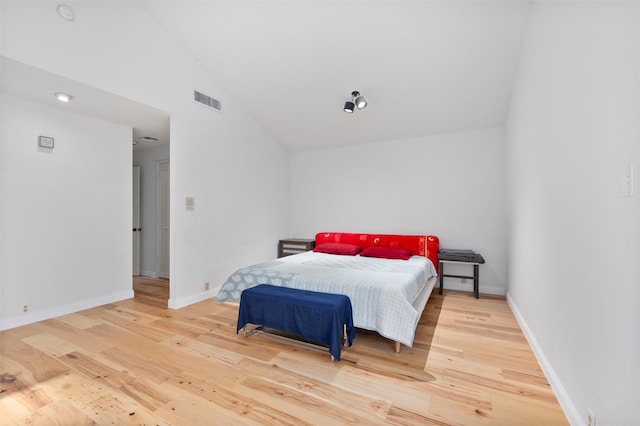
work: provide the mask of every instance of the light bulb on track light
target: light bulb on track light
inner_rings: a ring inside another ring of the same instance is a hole
[[[348,113],[353,113],[354,111],[355,106],[353,102],[349,101],[347,101],[346,103],[345,101],[344,111]]]

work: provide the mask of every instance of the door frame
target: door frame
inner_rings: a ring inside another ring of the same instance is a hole
[[[170,217],[170,197],[171,193],[170,188],[170,167],[167,167],[167,171],[163,172],[160,169],[163,164],[170,165],[170,159],[162,159],[156,161],[156,275],[160,278],[170,278],[170,267],[171,263],[170,258],[171,254],[170,245],[170,228],[171,224]],[[167,220],[168,224],[167,237],[169,239],[167,242],[167,255],[166,276],[161,275],[162,249],[162,226],[161,222],[162,202],[160,179],[162,178],[162,173],[167,173],[168,175],[167,187],[166,208]]]
[[[141,238],[140,217],[141,197],[140,187],[141,179],[141,167],[138,165],[133,165],[132,170],[132,199],[133,204],[132,209],[132,276],[139,276],[141,271],[140,269],[141,253]]]

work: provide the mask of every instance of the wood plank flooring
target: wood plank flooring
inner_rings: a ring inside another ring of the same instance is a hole
[[[135,299],[144,303],[164,308],[168,307],[169,291],[169,280],[161,278],[154,278],[142,276],[133,276],[133,287]]]
[[[393,342],[358,328],[354,346],[342,352],[342,361],[332,363],[327,350],[301,342],[259,333],[246,338],[235,332],[238,305],[208,300],[179,310],[167,310],[149,297],[139,297],[0,332],[0,425],[44,424],[85,425],[94,424],[189,425],[265,424],[320,425],[328,424],[465,425],[563,425],[568,423],[504,298],[482,295],[478,301],[469,293],[446,291],[442,297],[435,292],[431,297],[420,322],[413,348],[402,347],[401,353],[394,353]]]

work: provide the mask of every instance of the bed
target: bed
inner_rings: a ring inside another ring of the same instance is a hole
[[[239,302],[242,290],[261,284],[268,284],[329,293],[344,294],[350,297],[353,313],[354,327],[375,331],[395,342],[395,351],[399,352],[401,344],[412,347],[417,324],[437,280],[437,255],[439,247],[439,238],[432,235],[356,234],[350,233],[322,232],[315,235],[316,248],[313,250],[241,268],[229,276],[216,296],[216,302]]]

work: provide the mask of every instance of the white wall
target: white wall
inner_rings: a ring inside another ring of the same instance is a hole
[[[134,151],[133,158],[133,164],[140,166],[141,181],[140,186],[140,202],[141,226],[140,263],[141,275],[145,276],[154,277],[158,277],[157,262],[157,242],[158,238],[157,219],[157,168],[159,160],[169,160],[169,145],[157,148],[140,151]]]
[[[313,237],[317,232],[330,231],[380,233],[432,234],[439,236],[442,247],[474,249],[485,257],[486,263],[480,267],[480,291],[504,294],[506,279],[505,139],[504,129],[489,129],[477,131],[409,139],[315,151],[291,153],[290,183],[291,191],[291,235],[299,237]],[[472,282],[460,286],[459,279],[445,279],[446,287],[472,290]],[[468,274],[473,271],[460,270]]]
[[[637,174],[640,170],[640,11],[638,2],[534,2],[515,86],[508,126],[509,284],[509,299],[521,319],[572,424],[585,424],[589,407],[596,417],[598,425],[623,425],[640,424],[637,405],[640,400],[640,285],[640,188]],[[630,162],[636,167],[635,197],[622,198],[623,165]]]
[[[4,292],[3,277],[4,273],[3,262],[3,246],[4,236],[2,222],[3,224],[3,212],[4,208],[2,199],[3,199],[2,193],[3,181],[2,172],[0,168],[0,300],[4,300]],[[0,330],[4,330],[4,309],[1,302],[0,305]],[[3,95],[0,91],[0,123],[3,123]],[[0,166],[3,161],[3,147],[1,129],[0,131]],[[0,65],[0,82],[2,81],[3,75],[2,67]],[[2,32],[0,29],[0,45],[2,45]],[[0,6],[0,23],[2,19],[2,9]],[[0,340],[0,344],[4,343]]]
[[[238,267],[273,257],[274,246],[287,229],[288,217],[288,159],[286,151],[270,137],[260,125],[239,106],[206,69],[178,44],[168,32],[138,2],[78,2],[73,4],[77,19],[72,24],[57,17],[54,3],[2,2],[2,55],[171,113],[171,284],[170,307],[177,307],[212,296],[219,285]],[[194,88],[222,100],[223,112],[214,112],[192,101]],[[195,197],[195,212],[185,212],[184,199],[188,196]],[[205,281],[211,282],[212,290],[209,294],[203,292]]]
[[[8,327],[94,305],[132,296],[131,283],[131,236],[129,231],[131,211],[131,128],[106,122],[4,95],[2,101],[2,201],[3,290],[2,297],[3,327]],[[55,137],[55,149],[38,148],[39,135]],[[23,305],[29,305],[29,311],[23,314]]]

